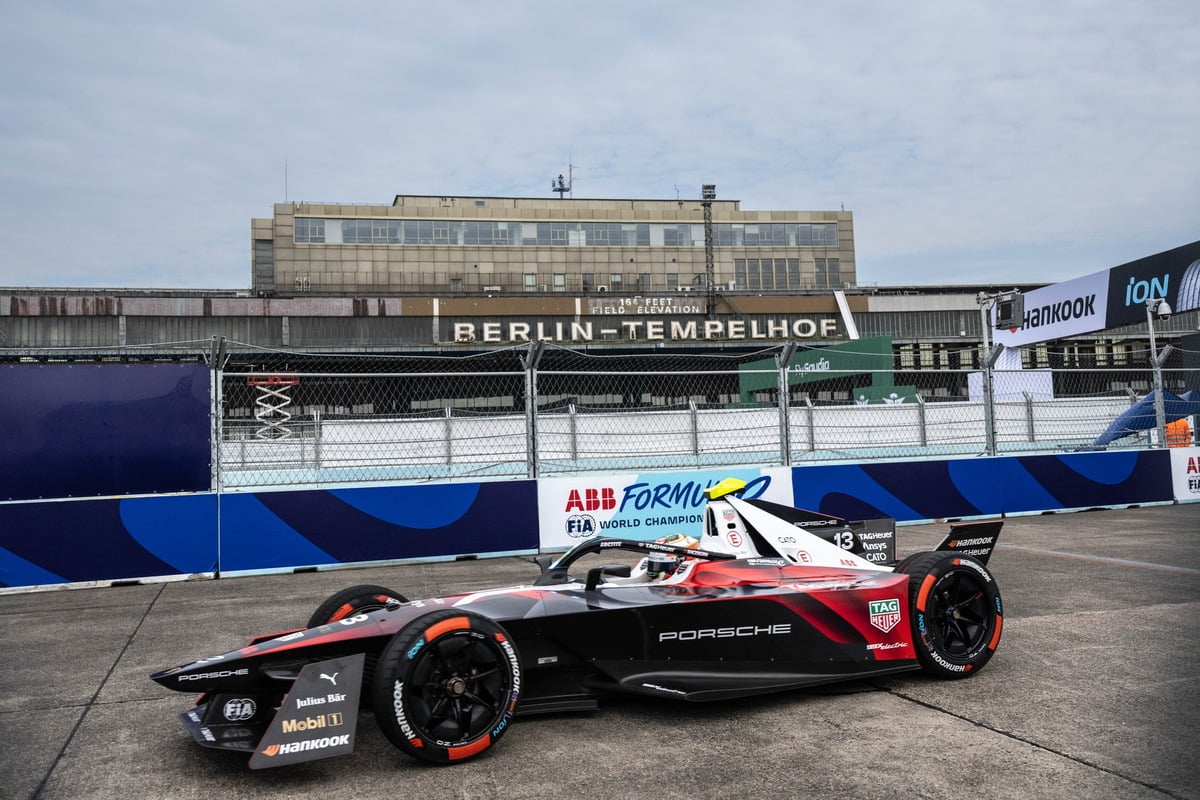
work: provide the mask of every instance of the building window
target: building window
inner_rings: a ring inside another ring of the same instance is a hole
[[[526,223],[514,221],[357,219],[324,219],[299,217],[294,219],[294,240],[299,243],[318,243],[452,245],[499,245],[581,247],[639,246],[704,247],[704,227],[697,224],[661,223],[555,222]],[[722,247],[769,246],[836,247],[838,243],[836,223],[723,223],[713,225],[713,244]],[[331,225],[344,232],[342,243],[325,237]]]
[[[677,290],[679,285],[678,277],[678,273],[666,273],[666,285],[669,291],[673,291]]]
[[[584,273],[581,275],[582,285],[582,289],[585,291],[591,291],[594,287],[594,273]]]
[[[553,291],[558,292],[565,292],[566,288],[566,277],[565,273],[555,273],[553,276]]]
[[[253,253],[254,281],[254,288],[264,292],[274,290],[274,240],[255,240]]]
[[[841,283],[840,278],[839,259],[835,258],[823,259],[819,258],[815,259],[816,273],[816,284],[817,288],[840,288]]]
[[[618,273],[610,274],[609,286],[611,291],[619,291],[622,286],[622,274]]]
[[[524,285],[524,289],[527,291],[535,291],[537,288],[537,273],[525,273],[523,277]]]
[[[296,218],[294,224],[294,241],[298,243],[325,243],[325,219]]]
[[[802,288],[801,283],[799,259],[734,259],[734,285],[737,289],[762,290],[781,290]]]

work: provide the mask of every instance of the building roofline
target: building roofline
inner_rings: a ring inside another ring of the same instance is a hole
[[[654,198],[587,197],[589,198],[530,196],[495,195],[466,195],[444,194],[437,195],[415,194],[396,194],[391,205],[396,206],[400,198],[431,199],[439,200],[444,199],[479,200],[522,200],[564,202],[625,202],[634,203],[639,202],[662,203],[673,202],[698,203],[703,202],[700,197]],[[711,202],[718,203],[741,204],[739,199],[717,198]],[[343,204],[347,205],[362,205],[360,204]]]

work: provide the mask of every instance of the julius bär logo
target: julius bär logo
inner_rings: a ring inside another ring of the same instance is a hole
[[[575,511],[613,510],[616,506],[615,491],[612,487],[604,487],[599,489],[587,488],[582,490],[572,489],[569,493],[564,511],[568,512]]]
[[[901,618],[899,599],[894,598],[869,602],[870,624],[885,633],[889,632],[900,622]]]

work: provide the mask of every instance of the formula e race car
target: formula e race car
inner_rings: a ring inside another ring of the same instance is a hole
[[[746,484],[730,478],[708,489],[701,539],[678,535],[654,542],[598,537],[585,541],[559,557],[538,556],[540,574],[528,585],[414,601],[381,586],[355,586],[337,593],[318,607],[305,628],[259,638],[240,649],[156,673],[151,678],[168,689],[202,693],[197,705],[180,717],[200,745],[248,753],[254,769],[345,754],[353,749],[359,706],[371,708],[386,737],[405,754],[446,765],[480,755],[497,742],[517,716],[594,709],[605,694],[624,693],[691,701],[713,701],[914,670],[942,678],[968,677],[988,663],[1001,637],[1002,607],[997,583],[987,567],[1002,521],[958,524],[936,549],[889,564],[874,563],[856,524],[738,495]],[[603,562],[576,577],[571,566],[590,553]]]

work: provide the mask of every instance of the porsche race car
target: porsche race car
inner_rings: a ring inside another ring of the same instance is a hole
[[[595,709],[606,694],[634,694],[688,701],[715,701],[916,670],[949,679],[968,677],[987,665],[1001,637],[1003,611],[999,589],[987,565],[1002,521],[957,524],[937,548],[890,564],[872,560],[862,525],[741,496],[745,483],[730,478],[707,489],[702,536],[652,541],[595,537],[558,556],[537,556],[540,573],[527,585],[411,601],[384,586],[347,587],[319,605],[304,628],[257,638],[245,647],[155,673],[150,678],[168,689],[201,693],[196,705],[180,717],[199,745],[248,753],[250,768],[272,767],[349,753],[353,750],[359,707],[370,707],[385,736],[402,752],[437,765],[465,761],[489,750],[519,716]],[[586,557],[603,562],[578,575],[572,567]]]

